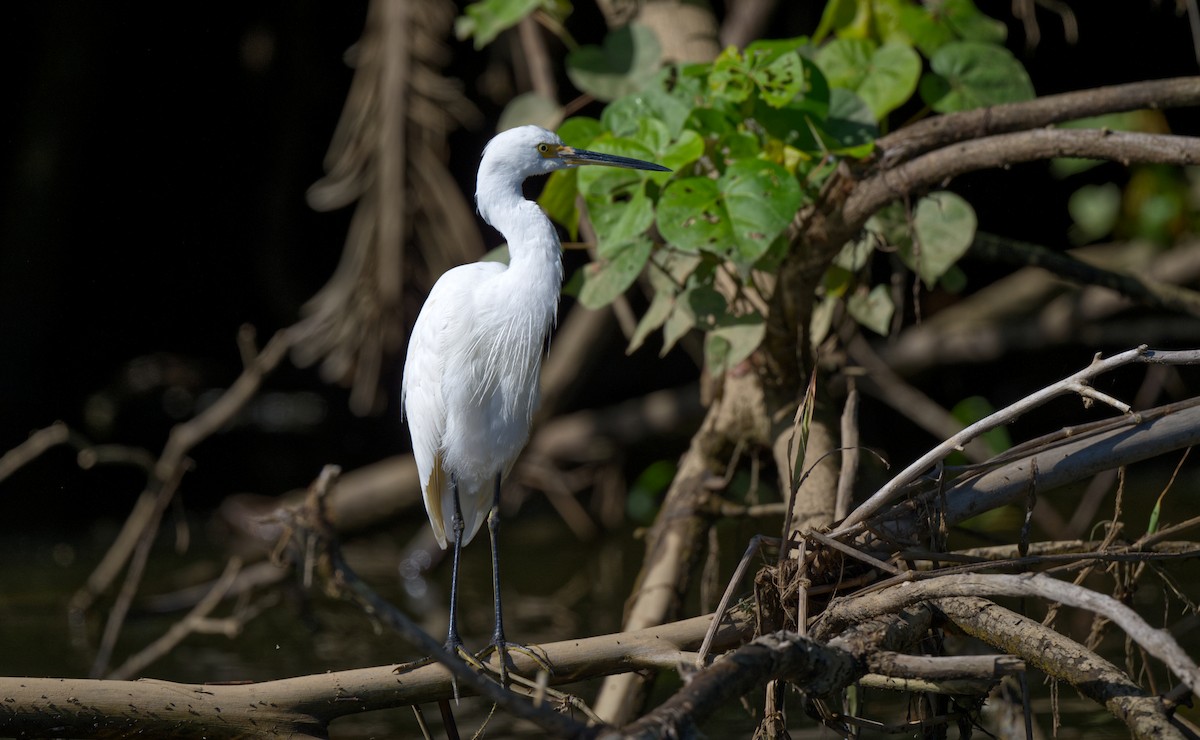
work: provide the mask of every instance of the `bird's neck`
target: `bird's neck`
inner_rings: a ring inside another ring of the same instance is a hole
[[[510,174],[506,176],[491,172],[489,168],[480,170],[477,187],[477,202],[481,216],[504,236],[508,244],[510,270],[522,273],[536,273],[540,276],[548,272],[556,276],[554,287],[556,293],[562,281],[561,246],[554,225],[537,204],[525,198],[519,182],[513,182]]]

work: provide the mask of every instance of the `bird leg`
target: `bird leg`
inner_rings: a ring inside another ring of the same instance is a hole
[[[500,685],[508,687],[508,653],[510,649],[526,654],[541,668],[553,674],[547,661],[528,647],[520,644],[508,642],[504,634],[500,584],[498,550],[498,540],[500,521],[499,509],[501,489],[501,474],[496,474],[493,503],[487,519],[491,549],[495,617],[493,637],[490,645],[478,654],[477,658],[481,659],[493,650],[498,654]]]
[[[451,525],[454,541],[450,598],[450,609],[448,635],[445,647],[448,652],[455,653],[461,653],[463,643],[459,633],[457,622],[458,588],[459,572],[463,533],[465,528],[461,508],[457,477],[452,475],[451,480],[454,508]]]

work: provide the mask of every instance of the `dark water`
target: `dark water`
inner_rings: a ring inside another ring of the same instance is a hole
[[[354,605],[325,596],[316,587],[306,593],[291,583],[253,595],[248,604],[261,611],[234,637],[194,634],[140,675],[179,682],[254,681],[399,662],[418,657],[404,641],[377,626]],[[579,542],[553,513],[532,507],[505,522],[503,557],[507,628],[511,639],[531,643],[616,631],[644,546],[632,530],[606,534],[591,542]],[[105,551],[118,523],[104,520],[85,530],[60,535],[46,528],[10,532],[0,543],[0,672],[5,675],[87,676],[108,600],[89,618],[84,631],[87,644],[75,644],[68,624],[67,601]],[[437,563],[426,580],[401,579],[399,565],[413,537],[425,537],[422,512],[414,512],[405,523],[348,541],[343,547],[349,563],[360,575],[439,638],[445,633],[448,562]],[[159,539],[141,593],[158,594],[214,579],[224,566],[228,533],[204,516],[190,521],[188,552],[176,553],[170,526]],[[469,646],[483,647],[491,630],[490,564],[485,537],[464,550],[461,623]],[[1059,690],[1060,737],[1126,738],[1124,726],[1065,686]],[[411,708],[402,708],[338,720],[332,727],[335,738],[419,737]],[[183,612],[155,613],[139,602],[127,622],[114,659],[115,664],[165,632]],[[709,737],[749,737],[755,724],[746,710],[736,704],[704,728]],[[1161,623],[1164,606],[1163,582],[1149,575],[1143,578],[1133,604],[1154,623]],[[867,692],[864,715],[902,723],[907,708],[888,693]],[[725,578],[753,527],[741,524],[721,528]],[[470,697],[455,711],[466,737],[484,722],[490,706]],[[1030,672],[1035,714],[1047,732],[1051,723],[1050,692],[1039,673]],[[536,728],[517,724],[499,712],[487,724],[488,737],[541,736]],[[790,703],[794,738],[836,737],[804,718],[795,699]],[[1189,591],[1196,591],[1195,566],[1172,564],[1165,569]],[[1089,618],[1065,611],[1058,624],[1077,635],[1086,634]],[[1117,665],[1124,665],[1124,642],[1111,635],[1101,648]],[[676,678],[666,675],[656,685],[655,696],[662,699],[679,686]],[[568,687],[590,702],[599,682]],[[440,729],[435,706],[425,710],[436,736]],[[762,696],[751,694],[748,706],[761,711]],[[228,616],[236,605],[224,604],[213,616]],[[1181,634],[1194,656],[1197,640]],[[1179,603],[1174,601],[1171,622],[1179,620]],[[1166,686],[1162,669],[1154,670],[1160,686]],[[690,614],[701,608],[693,599]],[[889,736],[867,732],[862,737]]]

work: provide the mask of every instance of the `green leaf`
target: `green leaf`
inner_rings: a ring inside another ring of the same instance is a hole
[[[663,192],[658,205],[658,223],[660,231],[669,242],[682,249],[692,251],[704,250],[731,259],[743,269],[748,269],[770,246],[772,242],[790,223],[803,198],[798,181],[780,165],[758,159],[745,159],[732,162],[717,182],[707,178],[687,178],[671,182]]]
[[[703,138],[696,132],[686,128],[676,141],[672,143],[657,156],[657,162],[677,172],[694,163],[704,155],[705,149]]]
[[[577,170],[559,170],[551,174],[538,199],[538,203],[552,220],[566,227],[572,239],[577,239],[580,215],[576,206],[576,198],[578,194],[577,179]]]
[[[803,195],[797,180],[781,166],[760,159],[749,159],[733,162],[718,180],[728,212],[736,251],[730,256],[742,269],[748,269],[770,246],[772,242],[792,221],[803,200]]]
[[[665,83],[665,71],[655,76],[651,76],[652,82],[646,84],[645,88],[639,92],[617,99],[605,107],[600,121],[616,136],[630,136],[635,134],[643,120],[655,119],[666,125],[668,133],[674,138],[679,135],[692,109],[692,105],[662,88]]]
[[[588,117],[578,116],[567,119],[558,128],[557,133],[567,145],[579,148],[589,148],[594,140],[600,137],[605,131],[605,127],[599,120]]]
[[[757,313],[752,313],[741,316],[728,315],[719,320],[717,327],[709,331],[705,338],[705,364],[710,373],[716,376],[730,370],[747,358],[760,346],[765,335],[765,321],[762,315]]]
[[[653,205],[645,192],[644,180],[630,170],[604,170],[593,183],[586,199],[589,216],[597,235],[597,252],[599,257],[606,258],[613,256],[613,251],[640,236],[650,227],[654,219]]]
[[[895,308],[887,287],[883,285],[876,285],[868,292],[864,290],[853,294],[846,301],[847,312],[861,325],[883,336],[887,336],[890,328]]]
[[[665,239],[677,248],[688,251],[706,250],[719,254],[726,251],[732,241],[731,229],[718,186],[715,181],[706,177],[692,177],[670,182],[661,195],[657,209],[657,221],[659,229]]]
[[[815,61],[824,73],[831,87],[839,87],[855,90],[864,79],[870,66],[870,59],[876,48],[872,41],[865,39],[834,39],[817,51]]]
[[[514,26],[542,5],[542,0],[481,0],[467,6],[464,11],[464,15],[457,18],[455,24],[455,32],[460,41],[473,36],[475,49],[480,49],[492,42],[499,33]]]
[[[502,131],[522,125],[533,124],[552,130],[558,127],[562,120],[563,112],[557,101],[535,92],[526,92],[512,99],[505,107],[497,124],[497,131]]]
[[[1101,185],[1086,185],[1080,188],[1071,195],[1068,202],[1068,211],[1074,222],[1071,232],[1072,241],[1078,244],[1092,241],[1108,235],[1116,225],[1121,211],[1122,196],[1120,187],[1114,183],[1106,183]]]
[[[637,325],[626,350],[626,355],[631,354],[641,347],[650,334],[664,325],[675,306],[675,297],[673,292],[668,290],[659,290],[655,294],[647,310]]]
[[[613,250],[611,258],[589,264],[583,268],[583,285],[579,293],[579,302],[587,308],[597,309],[607,305],[623,293],[634,282],[649,258],[653,244],[648,239],[640,239],[621,246]]]
[[[759,85],[763,100],[772,107],[779,108],[789,103],[805,88],[804,69],[800,56],[793,51],[782,55],[769,64],[755,72],[755,78]]]
[[[754,90],[754,83],[749,74],[747,65],[735,47],[731,46],[723,51],[713,63],[708,79],[710,91],[716,98],[738,103],[746,101]]]
[[[970,204],[957,195],[946,191],[938,191],[923,198],[918,203],[913,216],[914,241],[902,246],[899,253],[902,260],[921,277],[927,287],[932,288],[943,274],[963,256],[973,241],[977,224],[975,214]]]
[[[878,135],[875,113],[861,97],[852,91],[840,88],[832,90],[828,117],[821,125],[821,130],[833,139],[828,142],[829,148],[836,153],[842,153],[859,158],[867,156],[874,150],[874,143]]]
[[[806,36],[783,39],[764,39],[756,40],[747,45],[744,50],[744,57],[756,65],[764,66],[772,63],[782,56],[790,52],[794,52],[810,43]]]
[[[823,12],[817,28],[813,34],[813,43],[820,43],[829,33],[840,30],[850,25],[854,20],[858,12],[858,4],[860,0],[830,0],[826,6]]]
[[[985,43],[964,41],[950,43],[941,47],[930,60],[932,72],[920,81],[920,94],[927,104],[936,111],[943,113],[960,111],[1011,102],[1025,101],[1034,97],[1034,90],[1023,65],[1005,48]]]
[[[654,32],[644,25],[632,23],[608,33],[602,46],[583,46],[571,52],[566,59],[568,77],[577,88],[602,101],[611,101],[642,89],[660,68],[662,59],[662,49]]]
[[[1007,27],[1004,22],[990,17],[980,11],[972,0],[942,0],[933,2],[928,5],[930,12],[952,28],[959,38],[968,41],[974,41],[1002,45],[1007,40]]]
[[[910,46],[889,42],[872,54],[869,72],[855,91],[865,100],[879,120],[909,100],[916,90],[922,67],[920,58]]]
[[[908,100],[915,92],[921,71],[921,59],[911,47],[900,43],[889,43],[877,49],[873,42],[863,39],[838,39],[829,43],[818,52],[816,61],[827,77],[830,85],[855,91],[867,102],[878,121]]]
[[[972,0],[928,0],[922,6],[910,5],[901,9],[899,19],[901,27],[914,43],[926,56],[931,57],[944,45],[959,39],[999,45],[1003,44],[1007,36],[1007,29],[1004,23],[980,12]]]

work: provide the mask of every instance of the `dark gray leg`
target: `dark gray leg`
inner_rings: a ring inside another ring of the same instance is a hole
[[[492,644],[501,649],[505,644],[501,599],[498,553],[498,538],[500,523],[499,509],[501,488],[501,477],[498,473],[495,480],[493,503],[487,520],[490,538],[493,577],[494,603],[495,618]]]
[[[464,523],[461,511],[457,478],[451,476],[454,505],[454,511],[452,519],[452,531],[454,538],[454,549],[453,556],[448,637],[445,646],[448,651],[455,653],[460,651],[463,643],[459,634],[457,621],[458,581]]]

